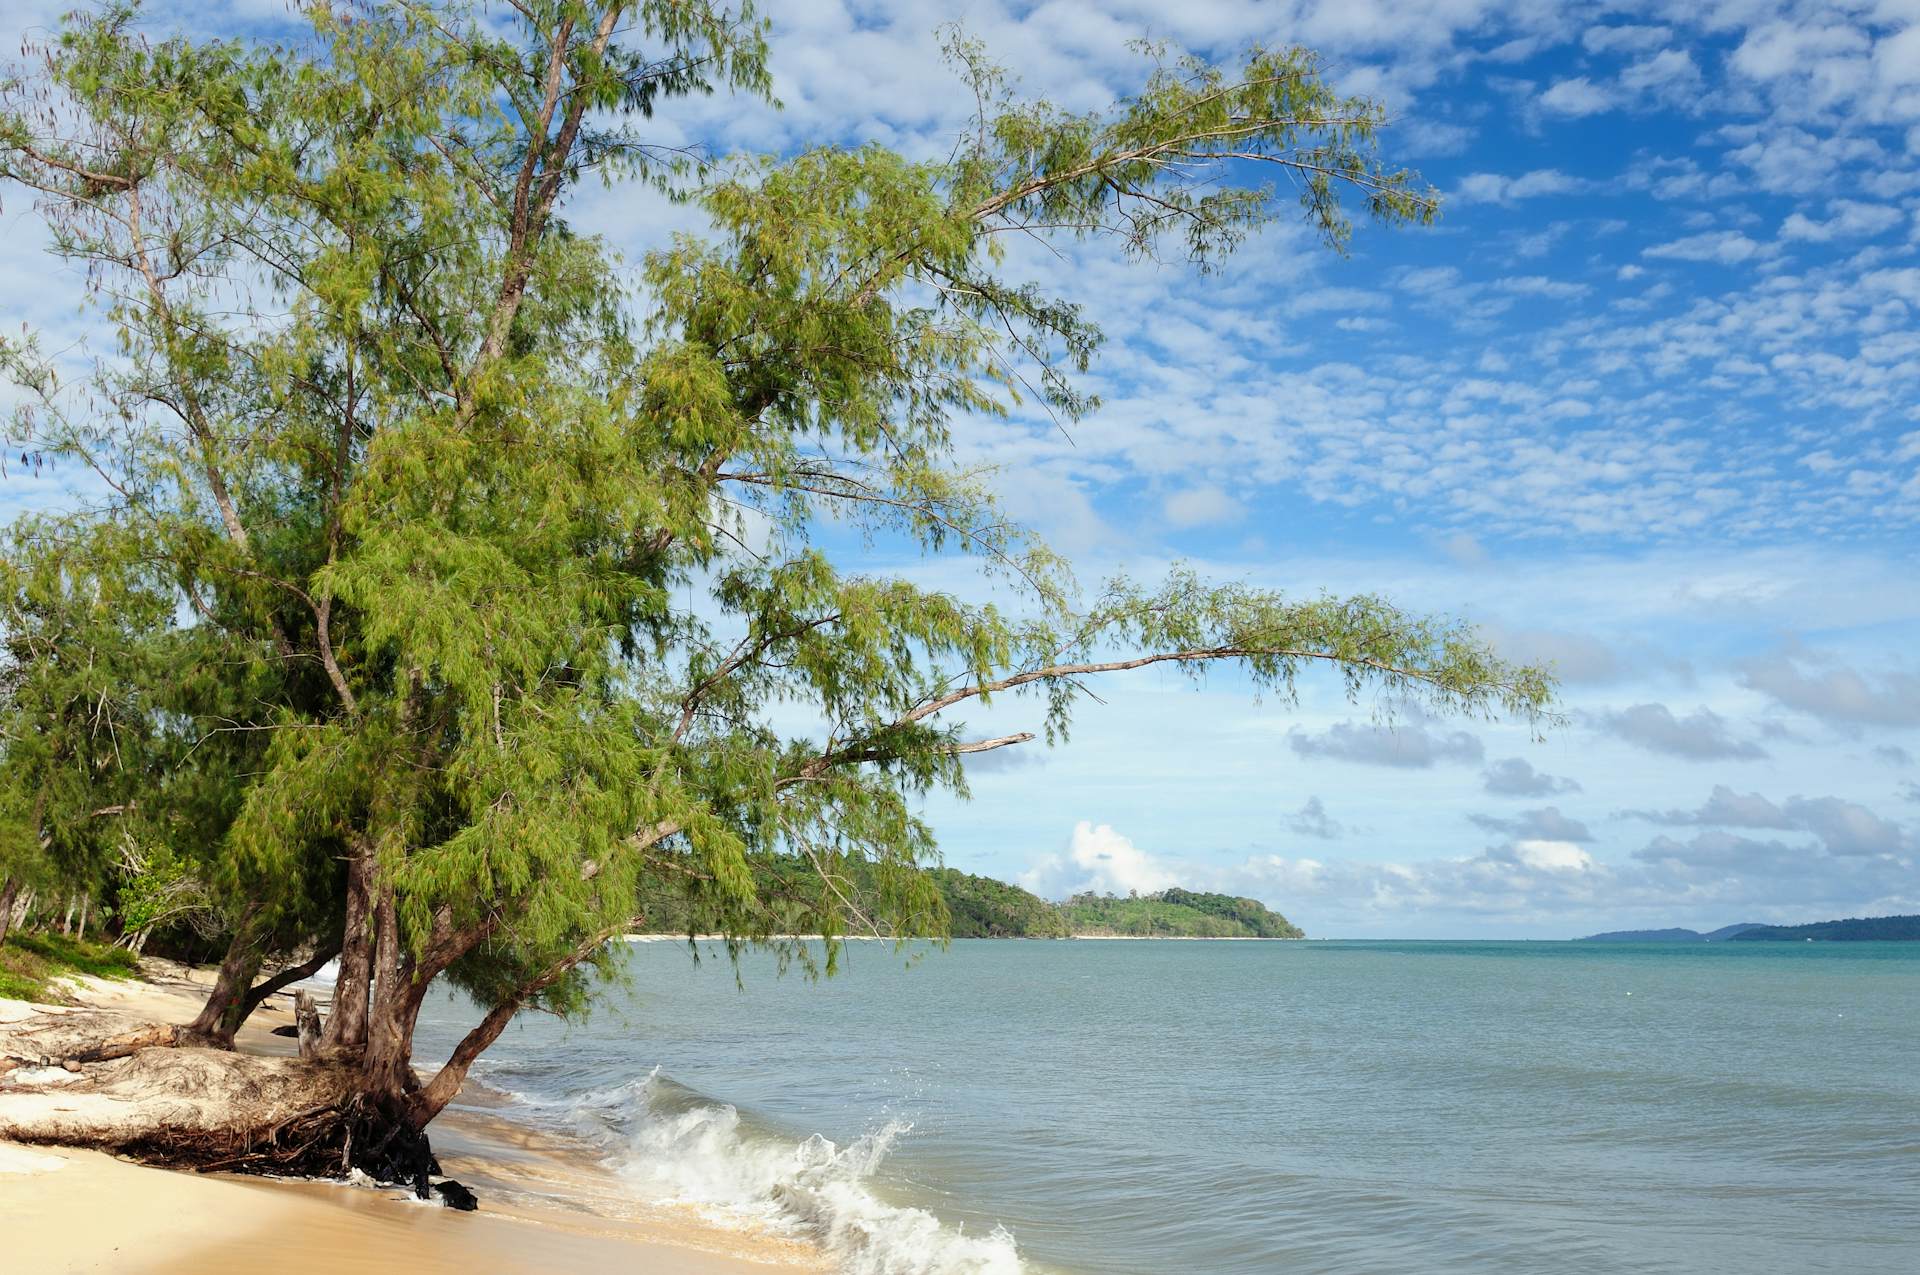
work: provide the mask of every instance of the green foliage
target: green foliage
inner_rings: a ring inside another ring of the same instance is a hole
[[[1076,895],[1061,906],[1068,925],[1075,934],[1151,937],[1303,939],[1304,932],[1256,900],[1173,888],[1152,894],[1122,898],[1090,893]]]
[[[1016,886],[990,878],[965,873],[943,867],[929,872],[940,891],[950,916],[950,935],[955,938],[1067,938],[1072,934],[1058,907]]]
[[[138,965],[133,953],[121,947],[79,940],[52,932],[15,931],[0,946],[0,998],[40,1001],[60,1000],[52,981],[72,974],[124,979],[138,976]]]
[[[946,161],[914,162],[873,144],[701,163],[648,142],[645,122],[690,93],[768,93],[764,22],[704,0],[529,0],[510,15],[410,2],[308,7],[311,35],[279,46],[139,38],[126,10],[69,20],[34,78],[0,102],[0,178],[32,189],[63,253],[84,266],[119,349],[74,396],[31,340],[0,345],[0,360],[27,397],[10,430],[18,447],[95,469],[114,498],[15,529],[7,551],[5,744],[0,799],[11,855],[76,880],[106,861],[108,808],[144,821],[137,838],[187,856],[230,918],[292,937],[338,924],[344,863],[369,864],[393,903],[415,978],[447,970],[488,1002],[577,1009],[598,940],[672,899],[693,922],[752,942],[792,933],[943,934],[955,911],[923,869],[938,861],[919,797],[966,790],[963,755],[1033,738],[976,739],[963,714],[1002,697],[1039,696],[1038,729],[1059,743],[1091,677],[1166,662],[1195,675],[1224,660],[1285,701],[1309,668],[1336,670],[1349,693],[1538,720],[1552,695],[1545,673],[1501,662],[1464,625],[1410,615],[1375,597],[1297,599],[1178,571],[1158,584],[1117,580],[1084,595],[1061,560],[996,506],[993,475],[958,467],[953,423],[1033,398],[1066,418],[1096,407],[1079,385],[1101,338],[1081,304],[1002,273],[1004,236],[1099,238],[1220,268],[1243,235],[1296,209],[1250,172],[1292,180],[1306,222],[1336,248],[1350,233],[1344,194],[1386,223],[1430,220],[1437,202],[1413,174],[1378,161],[1379,104],[1333,95],[1311,53],[1257,49],[1224,66],[1150,50],[1141,92],[1091,115],[1020,100],[973,45],[952,48],[980,112]],[[712,234],[676,238],[627,274],[608,246],[565,222],[565,195],[589,173],[647,181],[706,210]],[[970,559],[984,577],[975,599],[864,571],[848,534]],[[994,925],[1007,901],[967,886],[963,925]],[[1190,901],[1159,906],[1223,925],[1255,923]]]

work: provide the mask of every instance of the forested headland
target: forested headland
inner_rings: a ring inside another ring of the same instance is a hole
[[[925,876],[938,892],[946,914],[946,934],[953,938],[1006,938],[1051,939],[1083,937],[1302,939],[1305,933],[1255,899],[1175,888],[1125,896],[1084,892],[1056,904],[1008,882],[944,867],[926,869]],[[804,925],[814,903],[810,896],[821,889],[820,879],[803,864],[777,857],[756,865],[756,890],[767,901],[787,900],[793,925]],[[690,934],[720,933],[722,918],[692,905],[683,893],[661,892],[651,900],[642,925],[648,932]],[[850,879],[856,891],[867,885],[857,868]]]
[[[1873,918],[1852,918],[1793,926],[1758,926],[1732,936],[1733,941],[1920,941],[1920,915],[1901,915]]]

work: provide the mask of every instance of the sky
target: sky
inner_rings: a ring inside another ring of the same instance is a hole
[[[721,97],[662,114],[660,140],[779,153],[816,142],[877,141],[917,155],[941,155],[972,102],[939,57],[941,23],[959,21],[1034,94],[1089,111],[1123,96],[1144,74],[1127,42],[1144,35],[1223,61],[1252,44],[1303,44],[1321,51],[1339,88],[1388,103],[1384,155],[1417,168],[1448,197],[1432,230],[1361,228],[1343,259],[1290,223],[1251,241],[1219,274],[1127,262],[1095,246],[1016,255],[1011,267],[1084,303],[1108,336],[1089,383],[1105,406],[1067,431],[1041,415],[959,423],[961,459],[994,467],[1008,505],[1074,558],[1083,581],[1189,562],[1210,576],[1303,593],[1367,591],[1473,623],[1505,654],[1556,665],[1566,719],[1536,738],[1524,724],[1428,719],[1309,680],[1295,705],[1257,698],[1229,672],[1196,684],[1146,671],[1103,683],[1065,747],[1000,750],[972,766],[973,799],[929,804],[949,865],[1018,881],[1047,895],[1187,886],[1258,896],[1319,937],[1567,937],[1598,930],[1920,912],[1920,338],[1920,3],[1553,3],[1411,0],[839,4],[769,3],[778,111]],[[40,327],[58,349],[101,338],[23,197],[0,203],[0,323]],[[636,257],[696,215],[620,187],[583,193],[566,215]],[[245,35],[280,28],[284,6],[150,5],[150,29]],[[12,473],[0,482],[0,516],[61,501],[61,481]],[[44,30],[68,1],[11,0],[0,26]],[[1024,701],[977,720],[997,732],[1036,725],[1040,707]],[[878,549],[870,566],[941,580],[942,565],[890,560]]]

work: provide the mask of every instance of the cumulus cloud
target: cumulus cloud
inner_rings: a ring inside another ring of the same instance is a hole
[[[1483,787],[1488,793],[1501,796],[1535,798],[1582,791],[1581,785],[1573,779],[1554,776],[1537,770],[1523,758],[1508,758],[1492,763],[1483,774]]]
[[[1457,201],[1505,204],[1537,197],[1577,193],[1589,189],[1590,183],[1555,169],[1540,169],[1514,177],[1484,172],[1471,174],[1455,182],[1451,193]]]
[[[1662,824],[1806,832],[1816,837],[1828,855],[1842,856],[1907,854],[1916,848],[1916,838],[1897,822],[1884,818],[1861,804],[1832,796],[1808,798],[1796,796],[1777,803],[1757,793],[1741,794],[1725,786],[1715,786],[1706,802],[1693,810],[1629,811],[1627,815]]]
[[[1538,100],[1541,107],[1554,114],[1572,117],[1584,117],[1612,110],[1615,103],[1612,95],[1583,76],[1558,82],[1541,94]]]
[[[1288,821],[1289,829],[1299,835],[1328,840],[1338,839],[1345,834],[1345,826],[1330,817],[1320,797],[1312,796]]]
[[[1722,760],[1752,760],[1767,757],[1766,751],[1750,741],[1735,738],[1726,720],[1704,707],[1683,718],[1675,715],[1665,704],[1647,703],[1603,715],[1597,724],[1604,731],[1632,745],[1653,752],[1699,761]]]
[[[1621,72],[1619,82],[1622,88],[1634,94],[1660,101],[1682,104],[1686,95],[1696,93],[1701,83],[1701,75],[1690,54],[1683,50],[1668,49],[1630,65]]]
[[[1581,39],[1582,46],[1590,53],[1624,52],[1642,52],[1663,47],[1672,37],[1672,28],[1650,25],[1593,26],[1584,32]]]
[[[1123,894],[1133,891],[1151,893],[1179,884],[1171,868],[1143,850],[1111,826],[1083,820],[1075,824],[1066,851],[1039,859],[1019,880],[1024,887],[1043,897],[1059,899],[1088,890]]]
[[[1819,837],[1829,853],[1836,855],[1896,855],[1911,852],[1915,847],[1915,839],[1900,826],[1879,816],[1864,806],[1835,797],[1823,797],[1811,799],[1794,798],[1785,805],[1786,813],[1795,825]]]
[[[1188,488],[1169,494],[1162,502],[1163,515],[1172,526],[1183,529],[1234,522],[1244,516],[1244,510],[1233,498],[1217,486],[1202,485]]]
[[[1770,245],[1756,241],[1737,231],[1723,230],[1692,235],[1644,249],[1644,256],[1695,262],[1714,262],[1724,265],[1735,265],[1771,255],[1776,250]]]
[[[1824,243],[1841,238],[1867,238],[1881,234],[1905,223],[1908,218],[1904,210],[1892,206],[1843,199],[1829,202],[1827,208],[1830,215],[1824,220],[1813,219],[1799,212],[1791,213],[1781,225],[1782,239]]]
[[[1920,675],[1903,669],[1889,669],[1868,673],[1839,663],[1834,657],[1801,650],[1789,650],[1746,662],[1741,683],[1767,695],[1780,704],[1830,722],[1851,725],[1906,727],[1920,726]]]
[[[1707,825],[1765,829],[1788,829],[1794,826],[1782,808],[1758,793],[1741,794],[1724,785],[1716,785],[1705,803],[1693,810],[1629,811],[1625,814],[1654,822],[1673,825]]]
[[[1594,836],[1585,824],[1562,814],[1557,807],[1547,807],[1524,811],[1512,818],[1475,813],[1469,816],[1470,821],[1481,828],[1508,836],[1518,842],[1534,841],[1576,843],[1593,842]]]
[[[1315,735],[1295,728],[1288,736],[1289,745],[1299,756],[1325,758],[1375,766],[1424,769],[1444,762],[1470,764],[1481,761],[1485,749],[1478,738],[1466,731],[1442,731],[1419,721],[1390,725],[1343,722]]]

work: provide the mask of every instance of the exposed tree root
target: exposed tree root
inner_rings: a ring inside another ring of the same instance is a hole
[[[438,1169],[428,1138],[405,1119],[398,1107],[361,1092],[358,1066],[326,1059],[264,1057],[193,1045],[177,1027],[132,1024],[120,1015],[93,1011],[37,1014],[23,1021],[0,1024],[0,1137],[22,1142],[86,1146],[169,1168],[300,1177],[345,1178],[357,1171],[378,1183],[407,1186],[422,1198],[431,1198]],[[457,1188],[441,1193],[452,1207],[471,1207],[471,1194]]]

